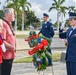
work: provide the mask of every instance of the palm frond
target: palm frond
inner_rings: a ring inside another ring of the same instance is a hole
[[[58,0],[57,7],[60,8],[60,4],[61,6],[60,1],[62,0]]]
[[[72,11],[76,10],[75,9],[75,6],[69,6],[68,8],[69,12]]]
[[[76,9],[74,11],[76,14]]]
[[[19,2],[21,7],[23,10],[24,12],[25,8],[29,9],[30,6],[31,8],[31,4],[25,0],[20,0],[20,2]]]
[[[29,7],[26,5],[25,6],[25,10],[26,8],[28,12],[29,11]]]
[[[52,3],[52,6],[56,6],[56,4],[54,3]]]
[[[31,7],[32,7],[30,3],[28,1],[27,4]]]
[[[68,10],[68,8],[64,6],[61,6],[60,8],[60,12],[63,13],[63,14],[65,18],[66,10]]]
[[[66,0],[61,0],[60,5],[64,3],[65,1]]]
[[[58,0],[58,5],[60,5],[60,1],[62,0]]]
[[[53,0],[56,5],[57,5],[57,1],[55,0]]]
[[[6,6],[10,8],[12,8],[10,7],[14,8],[14,3],[11,3]]]
[[[52,9],[57,9],[54,7],[50,7],[48,11],[50,12]]]
[[[6,1],[8,2],[9,0]]]
[[[64,6],[60,6],[60,9],[68,10],[68,7]]]

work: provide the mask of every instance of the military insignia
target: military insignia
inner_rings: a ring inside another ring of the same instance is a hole
[[[47,26],[44,27],[47,28]]]
[[[73,35],[76,36],[76,34]]]
[[[73,35],[72,36],[72,37],[76,37],[76,34],[75,34]]]
[[[52,27],[54,26],[49,26]]]

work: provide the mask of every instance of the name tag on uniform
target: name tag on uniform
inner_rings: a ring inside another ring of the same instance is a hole
[[[73,35],[72,36],[72,37],[76,37],[76,34],[75,34]]]
[[[47,26],[44,27],[47,28]]]
[[[75,35],[76,37],[76,34],[74,34]]]

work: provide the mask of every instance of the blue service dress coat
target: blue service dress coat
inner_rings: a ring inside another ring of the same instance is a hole
[[[41,33],[46,37],[52,39],[54,35],[54,33],[53,24],[48,21],[47,22],[42,24],[42,28],[40,32],[39,31],[39,35]],[[52,59],[48,58],[48,62],[49,62],[48,66],[50,66],[51,65],[52,67]],[[51,53],[51,49],[47,50]]]
[[[66,31],[68,32],[63,33],[63,30],[59,30],[59,37],[64,39],[67,38],[68,43],[67,47],[66,58],[65,57],[66,61],[66,65],[67,71],[67,75],[76,75],[76,26],[74,29],[71,27]]]
[[[67,45],[66,58],[66,65],[67,71],[67,75],[76,75],[76,26],[72,27],[74,28],[70,27],[67,31],[68,32],[63,33],[63,30],[60,29],[59,33],[59,37],[65,39],[63,38],[67,38],[68,44]],[[69,21],[71,21],[73,19],[76,21],[75,17],[76,19],[76,13],[72,12],[69,12]]]
[[[42,24],[42,28],[40,32],[38,33],[42,33],[45,37],[50,38],[51,38],[55,35],[54,34],[53,24],[48,21],[47,22]]]
[[[71,26],[67,31],[68,32],[63,33],[63,30],[60,30],[59,35],[59,37],[63,39],[67,38],[68,43],[67,48],[66,57],[66,61],[71,62],[76,62],[76,27],[74,30]]]

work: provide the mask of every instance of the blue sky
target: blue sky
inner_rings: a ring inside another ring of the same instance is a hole
[[[48,10],[51,5],[53,1],[54,0],[28,0],[28,2],[30,2],[32,6],[31,10],[35,11],[35,13],[38,18],[42,18],[42,16],[44,12],[49,14],[49,15],[52,20],[53,24],[56,20],[56,16],[57,12],[54,10],[53,10],[49,13]],[[76,0],[66,0],[64,4],[62,5],[70,6],[71,5],[75,5],[76,7]],[[0,3],[1,1],[3,5],[5,3],[3,2],[7,0],[1,0],[0,0]],[[65,19],[68,18],[68,15],[66,15]],[[1,4],[0,7],[2,6]],[[61,21],[61,18],[60,19]]]

